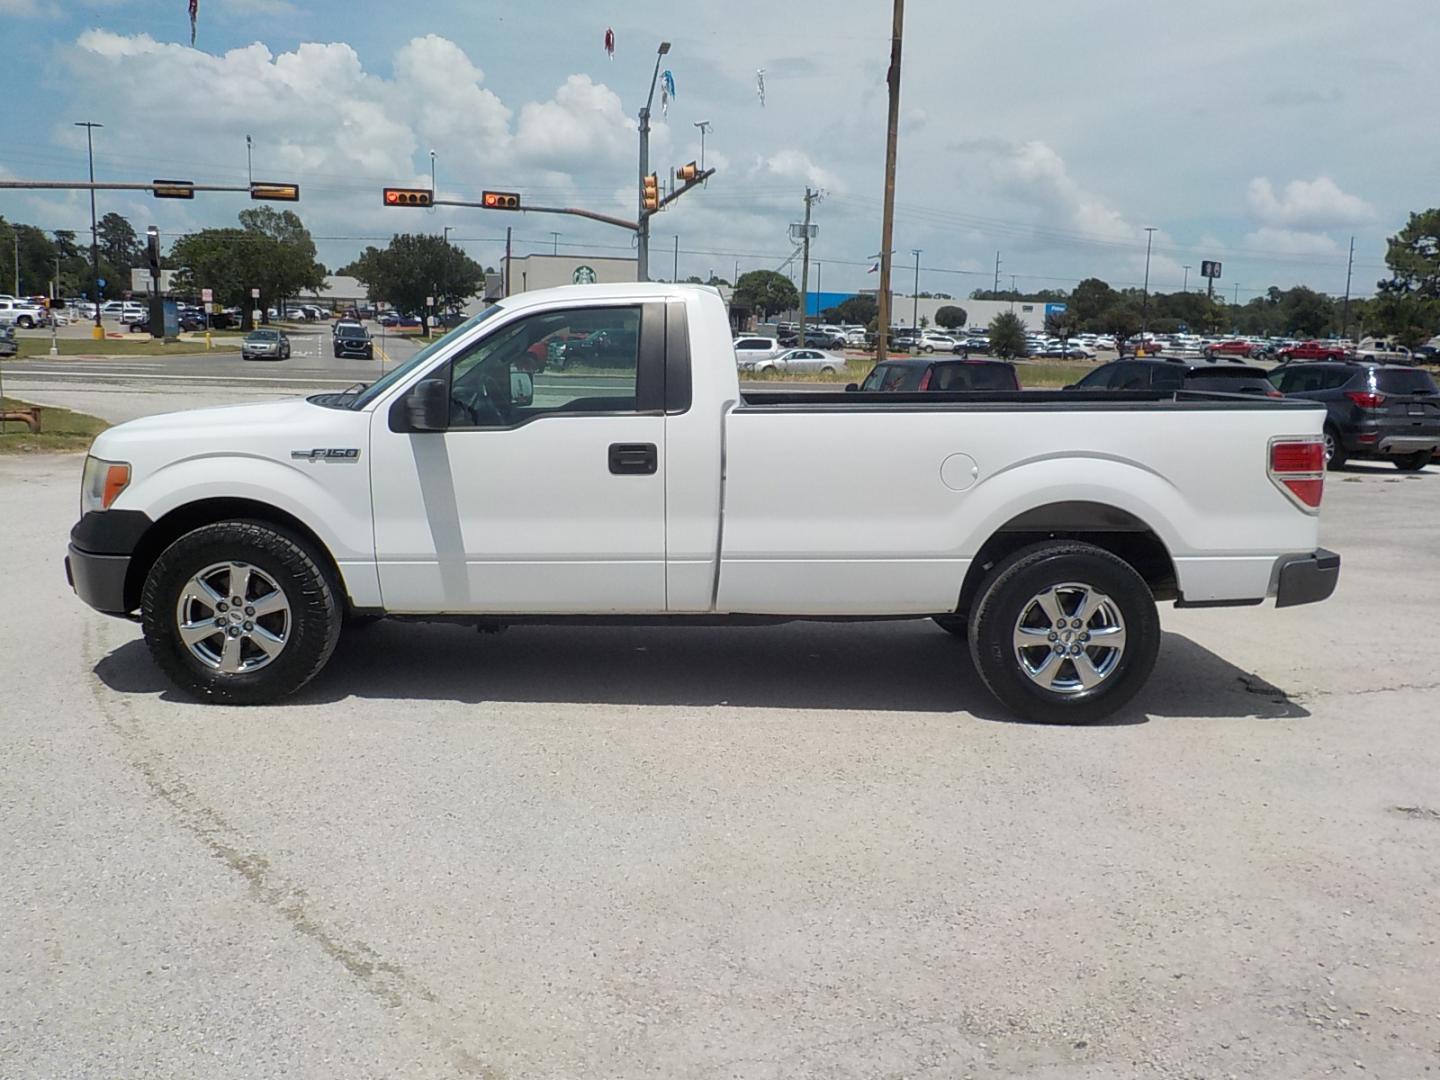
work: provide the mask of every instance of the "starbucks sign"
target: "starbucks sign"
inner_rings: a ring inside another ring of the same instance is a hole
[[[593,284],[597,282],[598,276],[595,270],[591,267],[587,265],[580,265],[575,269],[572,277],[573,283],[578,285]]]

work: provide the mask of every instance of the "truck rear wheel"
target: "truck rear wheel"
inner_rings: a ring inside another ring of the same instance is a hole
[[[999,701],[1019,718],[1044,723],[1081,724],[1103,719],[1128,702],[1147,681],[1158,654],[1160,627],[1154,599],[1144,579],[1127,562],[1094,545],[1071,541],[1050,541],[1021,549],[993,568],[970,615],[970,654],[982,679]]]
[[[235,704],[261,704],[277,700],[299,689],[323,668],[338,641],[343,614],[338,587],[323,567],[323,561],[295,536],[261,521],[225,521],[201,527],[180,537],[161,554],[147,576],[140,605],[145,640],[158,666],[181,688],[203,700]]]

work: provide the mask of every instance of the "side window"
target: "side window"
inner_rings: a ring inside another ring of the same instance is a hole
[[[636,411],[641,315],[639,306],[550,311],[524,318],[491,334],[451,362],[451,428],[509,427],[547,413],[607,413]]]
[[[1148,368],[1141,364],[1119,364],[1111,384],[1111,388],[1119,390],[1145,390],[1149,388]]]
[[[1185,369],[1178,364],[1171,367],[1156,369],[1153,374],[1152,385],[1154,389],[1162,391],[1176,391],[1182,389],[1184,383]]]
[[[1353,376],[1351,371],[1340,369],[1332,369],[1327,371],[1324,377],[1323,388],[1328,390],[1341,388],[1349,382]]]

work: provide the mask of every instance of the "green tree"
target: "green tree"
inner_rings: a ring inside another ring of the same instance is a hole
[[[1078,331],[1078,319],[1068,308],[1063,311],[1052,311],[1046,315],[1044,323],[1047,332],[1063,341],[1067,341]]]
[[[1117,301],[1118,297],[1114,289],[1103,280],[1092,277],[1081,281],[1072,292],[1069,304],[1069,311],[1074,315],[1078,325],[1083,329],[1097,331],[1103,329],[1100,324],[1102,315]]]
[[[1124,341],[1139,332],[1141,328],[1141,314],[1131,301],[1123,300],[1114,303],[1101,314],[1098,321],[1103,332],[1114,336],[1117,347]]]
[[[432,234],[398,234],[384,250],[368,247],[357,260],[340,271],[365,283],[370,298],[382,298],[401,310],[421,314],[423,331],[429,313],[425,303],[427,296],[433,296],[437,307],[442,310],[457,308],[484,288],[484,270],[459,248]]]
[[[239,216],[242,228],[206,229],[183,236],[173,245],[169,257],[179,271],[178,284],[181,291],[197,292],[202,288],[213,288],[217,301],[241,308],[244,328],[251,328],[251,308],[281,303],[305,290],[316,290],[324,283],[325,269],[316,261],[314,242],[300,220],[292,211],[277,212],[268,207],[243,211]],[[262,290],[258,305],[250,297],[252,287]]]
[[[123,276],[128,289],[129,270],[142,264],[144,249],[133,226],[126,218],[115,212],[108,212],[98,221],[97,232],[100,257],[117,276]]]
[[[755,270],[743,274],[736,283],[733,301],[735,305],[755,313],[763,320],[776,313],[798,308],[799,296],[794,284],[785,275],[769,270]]]
[[[1412,347],[1425,341],[1440,331],[1440,209],[1433,208],[1422,212],[1412,213],[1405,227],[1388,241],[1386,259],[1392,277],[1377,283],[1379,290],[1367,313],[1367,326],[1396,337],[1401,343]]]
[[[1001,312],[990,322],[988,334],[991,354],[1010,360],[1025,353],[1026,333],[1024,323],[1014,312]]]
[[[869,326],[878,314],[878,301],[875,296],[857,295],[847,298],[825,312],[826,318],[847,324]]]
[[[964,308],[952,305],[944,305],[937,310],[935,318],[937,325],[947,329],[956,329],[964,327],[968,319],[968,315]]]

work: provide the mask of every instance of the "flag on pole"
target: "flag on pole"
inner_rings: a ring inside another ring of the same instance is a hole
[[[877,260],[868,270],[867,273],[877,273],[880,269],[880,264]]]
[[[661,74],[662,114],[668,115],[668,102],[675,97],[675,85],[671,69],[665,69]]]
[[[760,106],[765,107],[765,80],[764,82],[765,69],[761,68],[756,70],[756,88]]]
[[[613,61],[615,46],[615,35],[613,29],[607,28],[604,35],[604,48],[609,59]]]
[[[195,47],[198,10],[198,4],[199,0],[188,0],[188,10],[190,22],[191,40],[191,46]]]

